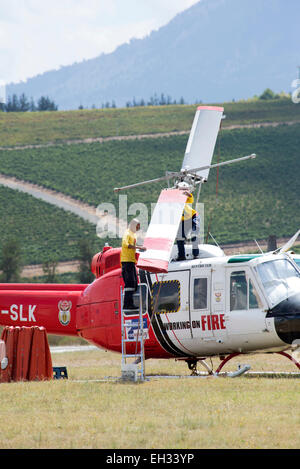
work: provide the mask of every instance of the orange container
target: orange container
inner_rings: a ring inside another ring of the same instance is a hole
[[[41,327],[5,327],[2,333],[1,339],[5,342],[6,351],[6,355],[8,359],[8,365],[5,370],[0,370],[0,382],[20,381],[29,380],[49,380],[53,378],[52,360],[45,328]]]
[[[51,356],[46,333],[45,329],[41,327],[33,327],[33,334],[31,352],[30,363],[28,375],[28,380],[47,380],[52,379],[53,375],[52,364]]]
[[[31,345],[33,332],[32,328],[22,327],[19,332],[18,339],[18,345],[17,349],[18,351],[16,356],[16,360],[14,368],[14,381],[27,380],[28,378],[28,372],[30,361],[31,349]]]
[[[0,379],[1,382],[10,382],[12,378],[13,367],[14,355],[14,344],[15,332],[13,327],[7,327],[9,326],[5,327],[2,333],[1,339],[5,342],[6,350],[6,355],[8,359],[8,363],[7,367],[3,370],[1,370]]]

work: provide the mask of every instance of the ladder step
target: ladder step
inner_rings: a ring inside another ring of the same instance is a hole
[[[144,354],[140,352],[136,353],[128,353],[124,352],[123,356],[141,356]]]
[[[123,358],[137,358],[137,355],[123,355]],[[135,363],[135,365],[142,366],[141,363]]]
[[[123,339],[123,342],[140,342],[142,341],[142,337],[138,338],[128,339]]]
[[[132,324],[124,324],[123,327],[126,328],[132,329],[131,328],[133,327]],[[138,327],[136,327],[135,330],[138,330]],[[141,331],[141,328],[140,329]]]

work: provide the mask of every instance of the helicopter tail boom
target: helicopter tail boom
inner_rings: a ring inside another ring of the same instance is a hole
[[[30,327],[35,326],[44,327],[49,334],[58,334],[73,336],[77,336],[76,317],[76,311],[78,300],[87,285],[23,284],[0,284],[0,325],[17,327],[28,326]]]

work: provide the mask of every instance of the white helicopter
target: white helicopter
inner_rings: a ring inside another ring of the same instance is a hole
[[[227,361],[238,354],[259,353],[280,353],[291,359],[300,368],[299,364],[285,351],[295,349],[300,342],[300,259],[288,253],[300,233],[300,229],[287,244],[277,251],[264,254],[226,256],[220,247],[205,244],[199,245],[199,255],[194,260],[192,246],[186,245],[186,260],[177,261],[178,253],[175,242],[183,211],[188,196],[180,188],[183,182],[192,193],[198,184],[198,199],[202,183],[206,182],[211,168],[255,158],[255,154],[216,165],[210,165],[224,109],[217,107],[200,106],[197,110],[191,131],[181,171],[177,173],[168,173],[160,178],[115,189],[115,192],[158,181],[175,179],[174,187],[162,191],[150,222],[144,241],[147,250],[139,255],[138,264],[140,282],[148,285],[150,307],[148,329],[152,328],[158,343],[170,355],[186,360],[191,370],[196,373],[197,362],[213,356],[219,356],[224,360],[217,371],[218,373]]]

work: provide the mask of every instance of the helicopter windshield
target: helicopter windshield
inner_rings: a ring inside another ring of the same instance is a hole
[[[273,307],[288,297],[300,292],[300,274],[288,259],[277,259],[260,264],[257,266],[257,270],[269,300]]]

